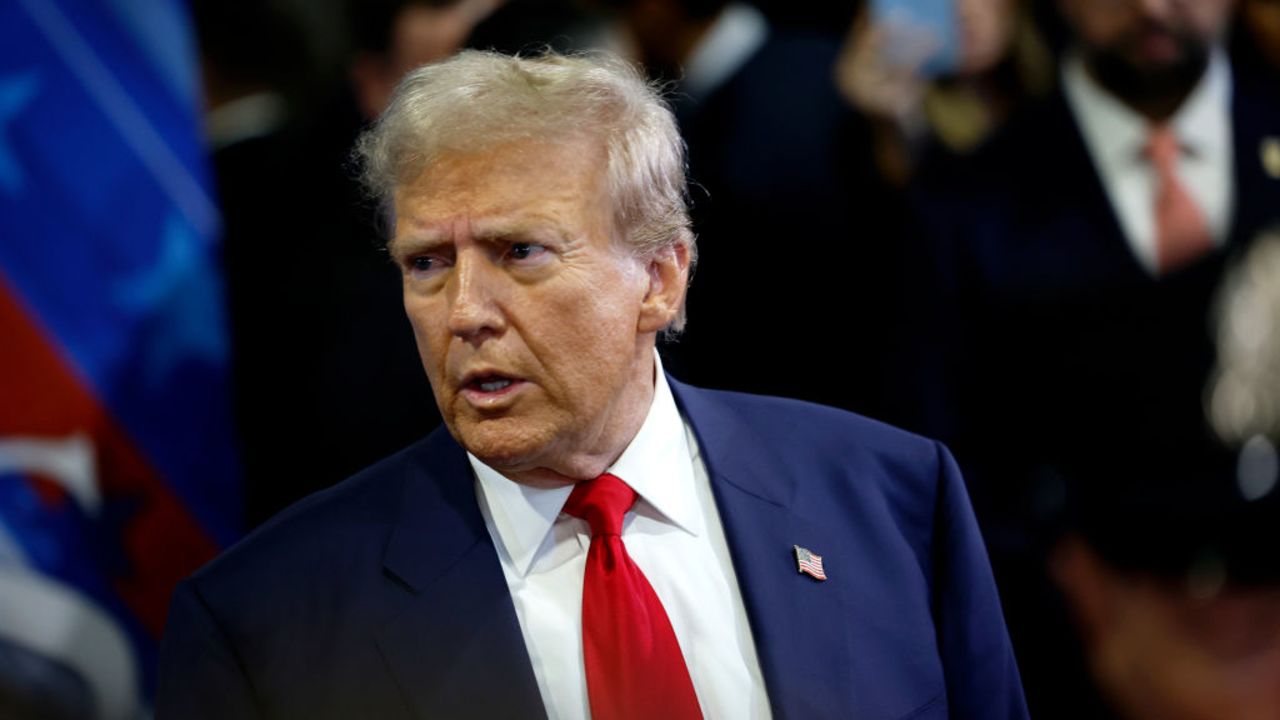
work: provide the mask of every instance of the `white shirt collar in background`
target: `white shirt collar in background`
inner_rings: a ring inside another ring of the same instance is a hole
[[[1147,120],[1102,87],[1088,74],[1080,54],[1071,52],[1063,61],[1064,93],[1131,249],[1148,272],[1156,274],[1154,203],[1156,184],[1155,171],[1144,155],[1149,129]],[[1204,215],[1216,245],[1223,244],[1229,231],[1234,210],[1234,166],[1231,113],[1233,88],[1229,61],[1221,49],[1215,49],[1200,82],[1169,121],[1184,151],[1178,163],[1178,176]]]
[[[284,126],[287,114],[286,102],[279,94],[272,92],[258,92],[241,97],[206,112],[204,120],[206,137],[212,149],[219,150],[237,143],[268,135]]]
[[[695,99],[702,99],[731,78],[764,43],[768,34],[768,24],[763,14],[752,6],[734,2],[723,10],[696,46],[684,66],[683,91]]]

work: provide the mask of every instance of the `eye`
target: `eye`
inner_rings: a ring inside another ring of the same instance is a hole
[[[509,259],[516,261],[525,261],[534,259],[547,252],[547,248],[540,244],[527,242],[515,242],[510,245],[507,254]]]
[[[444,259],[436,255],[416,255],[409,258],[406,262],[406,266],[407,272],[416,277],[430,277],[435,275],[445,268],[448,264]]]

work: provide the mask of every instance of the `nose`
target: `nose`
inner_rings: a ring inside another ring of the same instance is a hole
[[[505,321],[497,295],[500,291],[500,273],[482,253],[471,248],[458,254],[453,270],[450,275],[448,328],[452,335],[474,346],[479,346],[488,338],[500,335],[505,329]]]

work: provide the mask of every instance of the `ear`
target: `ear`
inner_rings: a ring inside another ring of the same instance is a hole
[[[648,287],[640,308],[638,324],[638,331],[642,333],[656,333],[667,327],[677,316],[683,304],[690,270],[691,252],[687,242],[679,241],[661,250],[648,260],[646,267],[648,278]]]

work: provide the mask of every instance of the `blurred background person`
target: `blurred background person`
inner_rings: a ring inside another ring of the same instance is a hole
[[[359,130],[380,113],[400,76],[417,65],[447,57],[462,47],[475,26],[500,4],[493,0],[351,2],[345,9],[350,36],[346,67],[329,88],[309,86],[294,74],[302,43],[282,7],[256,2],[196,2],[206,78],[281,87],[277,96],[289,95],[289,87],[271,81],[289,76],[302,102],[269,133],[232,146],[215,146],[215,163],[226,226],[224,249],[233,322],[237,415],[245,466],[247,506],[254,525],[298,498],[346,477],[371,461],[422,436],[439,422],[415,355],[412,333],[402,316],[398,276],[379,243],[378,210],[363,197],[346,161]],[[215,131],[224,109],[218,93],[228,82],[208,82],[209,128]]]
[[[1205,395],[1205,409],[1217,440],[1199,448],[1176,448],[1160,456],[1119,456],[1078,476],[1065,530],[1052,552],[1052,576],[1067,599],[1083,653],[1106,707],[1120,717],[1136,720],[1268,719],[1280,713],[1280,564],[1274,552],[1280,545],[1280,326],[1280,234],[1272,232],[1259,239],[1226,278],[1215,305],[1216,370]]]
[[[348,4],[348,16],[356,41],[349,71],[361,115],[368,120],[376,119],[385,108],[395,87],[407,72],[421,65],[447,58],[462,48],[477,26],[503,4],[503,0],[404,0],[384,2]]]
[[[920,288],[912,282],[929,256],[912,245],[914,177],[921,167],[932,168],[925,176],[946,175],[948,169],[985,146],[1009,118],[1042,100],[1057,87],[1056,16],[1048,4],[1005,0],[958,0],[951,2],[872,0],[861,4],[840,50],[834,73],[836,87],[854,112],[857,138],[850,142],[865,150],[844,160],[860,166],[861,187],[853,196],[859,241],[877,249],[860,257],[881,331],[875,336],[877,363],[868,370],[869,383],[881,388],[867,410],[894,422],[928,428],[911,397],[920,392],[922,376],[914,367],[915,347],[920,341],[922,300],[935,290],[931,282]]]
[[[1023,102],[1045,96],[1054,86],[1055,59],[1033,16],[1031,3],[1018,0],[958,0],[954,6],[955,52],[945,55],[947,41],[916,17],[889,10],[875,8],[892,3],[871,3],[862,7],[843,46],[836,70],[836,82],[843,95],[869,122],[876,166],[887,184],[906,186],[923,152],[936,149],[961,155],[972,151],[988,139]]]
[[[871,311],[883,289],[875,270],[886,262],[878,256],[893,245],[879,243],[881,214],[863,201],[878,191],[867,171],[870,147],[853,111],[841,100],[832,80],[839,44],[839,28],[774,22],[754,5],[716,0],[618,0],[613,4],[626,42],[656,77],[671,82],[673,103],[688,149],[693,220],[705,262],[695,273],[688,300],[700,319],[697,327],[663,350],[673,371],[695,383],[808,399],[867,412],[878,405],[884,315]],[[841,354],[837,366],[816,368],[801,360],[800,350],[835,334],[852,337],[857,352]],[[816,259],[803,274],[784,258],[797,247]],[[786,332],[788,342],[762,342],[762,333]]]
[[[1084,675],[1068,677],[1078,685],[1060,697],[1042,716],[1164,720],[1269,719],[1280,709],[1280,571],[1273,552],[1280,542],[1280,505],[1276,498],[1276,454],[1271,440],[1261,437],[1244,444],[1202,452],[1177,449],[1160,457],[1148,455],[1115,456],[1105,465],[1083,468],[1073,478],[1069,518],[1051,553],[1051,574],[1066,603]]]
[[[198,0],[191,5],[197,33],[205,106],[204,127],[213,167],[217,199],[222,216],[221,251],[227,286],[236,427],[245,472],[246,506],[256,508],[261,494],[277,492],[296,474],[269,462],[278,447],[289,447],[294,430],[305,427],[289,418],[289,409],[300,401],[303,391],[290,392],[292,379],[299,373],[299,350],[309,345],[295,328],[305,296],[293,289],[285,303],[264,302],[297,253],[293,232],[303,226],[299,221],[299,201],[293,191],[308,186],[293,177],[300,153],[295,135],[303,99],[301,78],[307,67],[302,35],[290,17],[271,3]]]
[[[903,242],[909,215],[903,192],[918,150],[970,151],[1014,108],[1052,85],[1052,60],[1026,9],[1016,3],[975,0],[956,4],[958,58],[942,78],[922,67],[900,67],[903,49],[872,38],[886,32],[881,3],[854,3],[824,10],[822,23],[800,21],[801,7],[786,14],[723,0],[617,0],[613,3],[625,41],[656,77],[671,82],[677,114],[688,145],[694,218],[708,262],[695,276],[689,301],[701,309],[702,326],[664,349],[672,368],[695,382],[814,400],[901,422],[913,419],[890,380],[897,377],[905,310],[915,301],[903,293],[903,274],[919,260]],[[926,100],[940,129],[936,132],[889,120],[883,89],[857,78],[884,71],[893,72],[919,105],[905,114],[922,115]],[[798,348],[831,336],[848,337],[851,347],[833,367],[801,366]],[[802,276],[772,260],[791,242],[804,242],[811,252],[831,259]],[[764,327],[782,327],[795,341],[774,345],[758,342]],[[789,299],[781,310],[759,306],[763,286]],[[856,12],[852,40],[844,39]]]
[[[1069,652],[1074,640],[1045,619],[1063,611],[1044,569],[1048,544],[1080,477],[1097,477],[1113,458],[1154,458],[1191,452],[1211,439],[1201,408],[1202,389],[1215,355],[1207,327],[1208,310],[1227,258],[1242,251],[1280,212],[1280,175],[1268,159],[1280,130],[1280,95],[1231,61],[1226,46],[1233,2],[1076,0],[1057,4],[1069,33],[1058,92],[1021,113],[973,156],[922,171],[913,187],[916,217],[926,230],[921,252],[934,273],[916,287],[934,308],[931,324],[914,327],[922,371],[910,385],[922,394],[921,426],[952,444],[967,471],[997,569],[1034,716],[1053,716],[1073,693]],[[1154,505],[1163,501],[1155,483],[1138,493]]]

